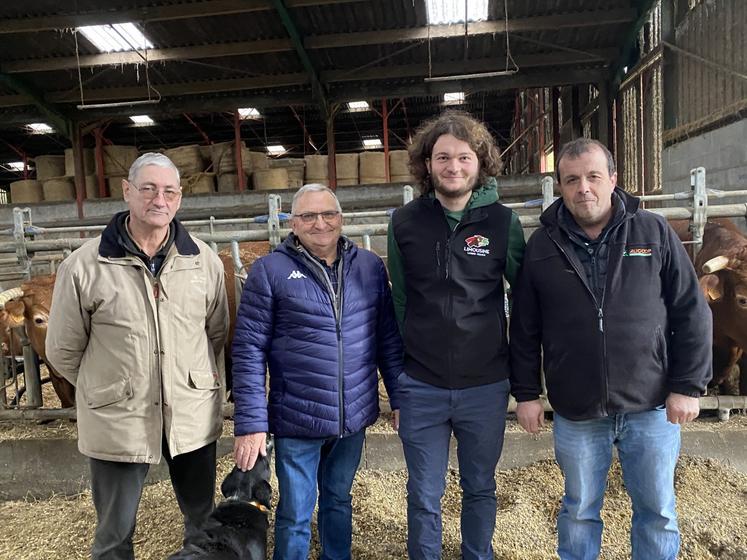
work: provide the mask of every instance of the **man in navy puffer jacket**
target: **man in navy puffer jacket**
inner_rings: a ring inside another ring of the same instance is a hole
[[[350,490],[360,460],[366,427],[378,419],[378,368],[381,372],[397,422],[396,378],[402,371],[402,347],[394,313],[386,271],[381,259],[341,236],[342,216],[338,200],[330,189],[321,185],[305,185],[295,194],[292,205],[292,233],[278,249],[253,264],[245,285],[238,312],[233,347],[233,393],[235,401],[235,460],[240,469],[251,469],[258,454],[265,455],[265,432],[275,435],[275,466],[280,496],[275,518],[275,560],[305,560],[308,556],[311,518],[319,492],[318,529],[323,559],[351,559],[352,512]],[[265,398],[265,374],[268,367],[270,376],[269,398]]]

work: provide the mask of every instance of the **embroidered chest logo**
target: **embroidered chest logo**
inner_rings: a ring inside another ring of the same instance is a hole
[[[307,278],[304,274],[297,270],[295,270],[291,272],[287,278],[288,280],[293,279],[303,279]]]
[[[623,257],[652,257],[652,248],[629,248],[623,252]]]
[[[479,235],[474,235],[465,239],[464,252],[470,255],[479,256],[486,256],[490,254],[490,249],[487,248],[489,244],[489,238]]]

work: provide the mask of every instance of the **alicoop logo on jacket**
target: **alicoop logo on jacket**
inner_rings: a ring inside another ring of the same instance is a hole
[[[490,250],[486,248],[489,244],[489,238],[479,235],[474,235],[465,239],[464,251],[468,254],[478,256],[486,256],[490,254]]]

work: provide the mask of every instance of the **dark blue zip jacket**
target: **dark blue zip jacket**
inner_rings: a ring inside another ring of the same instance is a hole
[[[528,241],[519,280],[515,288],[510,332],[511,392],[519,402],[537,399],[541,393],[540,365],[544,366],[548,397],[555,412],[570,420],[583,420],[649,410],[664,404],[669,392],[699,397],[711,378],[711,313],[698,285],[696,274],[682,244],[664,218],[639,208],[639,200],[617,188],[615,192],[624,209],[624,216],[614,222],[607,235],[608,251],[605,284],[599,297],[593,291],[586,273],[565,230],[558,224],[558,211],[563,199],[554,202],[541,216],[542,225]]]
[[[235,435],[269,431],[277,436],[313,438],[350,435],[375,422],[379,412],[377,368],[381,371],[393,410],[397,408],[396,378],[402,371],[402,345],[396,321],[385,267],[380,258],[343,237],[338,273],[340,288],[335,295],[323,269],[291,235],[280,247],[253,264],[245,284],[238,313],[232,349]],[[265,377],[267,367],[270,375],[269,399],[265,398]]]

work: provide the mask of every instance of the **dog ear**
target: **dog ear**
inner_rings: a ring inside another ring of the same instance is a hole
[[[223,495],[227,499],[238,494],[243,473],[237,466],[234,466],[233,470],[227,475],[221,485],[221,491]]]
[[[266,451],[268,459],[271,455],[274,448],[274,439],[272,435],[268,434],[267,433],[266,444]]]
[[[252,490],[253,498],[261,504],[269,509],[271,507],[272,491],[270,483],[265,480],[263,480],[256,484]]]

